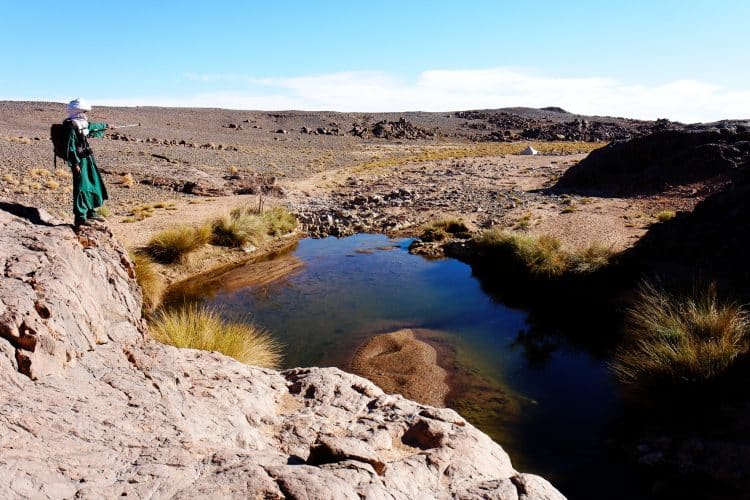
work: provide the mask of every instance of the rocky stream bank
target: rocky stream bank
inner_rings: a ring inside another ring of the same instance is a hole
[[[553,499],[564,497],[539,476],[516,472],[503,449],[452,410],[421,405],[397,395],[388,395],[367,380],[336,369],[300,368],[279,372],[244,365],[219,354],[173,348],[149,340],[140,311],[140,295],[127,254],[107,230],[86,228],[78,234],[39,210],[4,202],[0,208],[0,363],[0,495],[4,498],[94,498],[124,496],[159,498],[219,497],[224,498],[454,498]]]

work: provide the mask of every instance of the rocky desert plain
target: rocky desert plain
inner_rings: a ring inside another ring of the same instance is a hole
[[[129,127],[112,130],[91,143],[109,192],[107,222],[73,231],[69,169],[59,158],[55,168],[48,128],[66,117],[63,103],[0,101],[0,495],[4,498],[445,498],[558,499],[566,493],[538,475],[516,471],[503,447],[450,407],[451,371],[444,349],[401,329],[362,346],[349,368],[371,380],[334,368],[291,368],[280,371],[245,365],[220,354],[163,345],[150,338],[131,256],[160,231],[178,224],[202,224],[242,206],[284,207],[299,220],[296,232],[247,249],[205,247],[184,263],[157,267],[171,286],[286,248],[300,239],[373,233],[416,239],[409,251],[430,258],[458,257],[527,307],[590,331],[603,310],[616,326],[641,277],[656,276],[665,282],[714,281],[719,293],[743,304],[750,300],[750,279],[744,257],[748,243],[750,123],[739,121],[696,124],[576,115],[555,107],[424,113],[265,112],[212,109],[94,107],[89,119]],[[616,434],[624,467],[633,467],[652,498],[749,498],[750,490],[749,402],[745,391],[708,387],[716,399],[694,396],[693,405],[673,404],[691,415],[668,429],[664,423],[671,411],[638,404],[628,407],[632,424]],[[553,279],[517,275],[482,253],[481,234],[492,229],[554,239],[571,254],[596,245],[606,250],[611,264],[588,275]],[[424,237],[431,222],[460,219],[466,230],[436,238]],[[747,338],[741,349],[726,387],[747,379]],[[414,362],[419,373],[399,385],[388,374],[397,364]],[[607,354],[616,352],[621,333],[602,334]],[[587,498],[621,498],[609,491],[590,491]],[[276,268],[267,281],[286,273]]]

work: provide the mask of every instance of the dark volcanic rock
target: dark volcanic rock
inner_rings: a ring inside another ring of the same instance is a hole
[[[750,155],[750,133],[735,133],[728,131],[703,130],[694,132],[676,131],[664,131],[629,141],[614,143],[593,152],[585,159],[567,171],[554,187],[561,190],[583,193],[630,195],[663,191],[671,185],[679,185],[708,179],[716,176],[733,174],[739,167],[747,165]]]

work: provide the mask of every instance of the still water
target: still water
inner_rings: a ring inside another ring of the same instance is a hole
[[[407,253],[409,240],[393,240],[381,235],[359,235],[347,238],[308,239],[301,241],[292,253],[275,259],[289,273],[273,283],[242,282],[243,267],[216,281],[205,300],[231,319],[248,318],[267,329],[285,345],[285,366],[338,366],[346,370],[354,349],[372,335],[407,327],[428,329],[454,353],[455,369],[462,374],[462,384],[453,392],[448,403],[501,444],[510,455],[516,469],[545,476],[570,498],[644,498],[625,464],[619,463],[607,450],[611,427],[619,409],[617,388],[607,371],[605,360],[569,344],[562,337],[530,327],[528,313],[505,306],[483,290],[468,265],[452,259],[429,260]],[[543,339],[543,343],[522,341],[530,337]]]

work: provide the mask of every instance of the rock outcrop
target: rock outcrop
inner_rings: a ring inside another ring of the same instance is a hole
[[[0,498],[210,497],[215,498],[460,498],[555,499],[563,497],[541,477],[516,472],[503,449],[451,410],[425,406],[382,391],[371,382],[336,369],[302,368],[279,372],[247,366],[219,354],[168,347],[148,339],[140,315],[140,299],[128,257],[106,230],[86,228],[77,234],[39,212],[10,204],[0,205]]]
[[[750,161],[750,134],[742,127],[718,130],[711,127],[689,131],[664,131],[628,141],[616,142],[594,151],[582,161],[565,172],[556,185],[556,189],[582,194],[615,195],[631,195],[648,194],[663,191],[672,186],[704,181],[720,176],[730,177]]]

